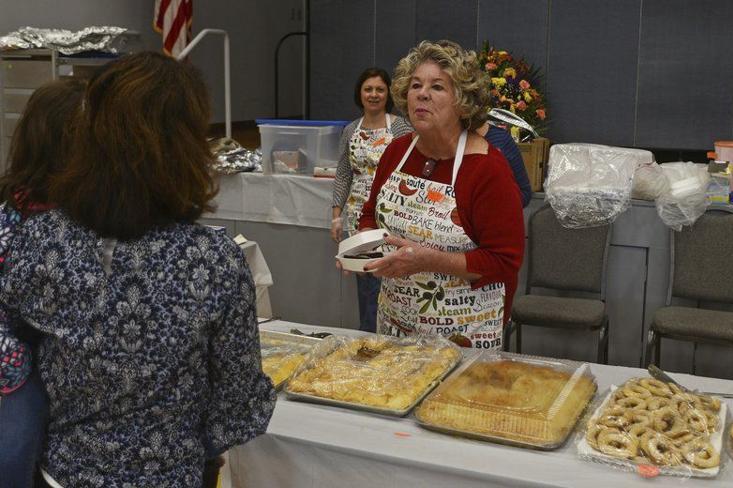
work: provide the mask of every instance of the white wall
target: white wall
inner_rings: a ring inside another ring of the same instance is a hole
[[[303,0],[198,0],[194,2],[193,36],[204,28],[220,28],[229,31],[231,45],[232,117],[234,121],[274,116],[274,52],[277,41],[288,32],[305,30]],[[160,36],[152,28],[154,0],[0,0],[0,36],[27,25],[28,26],[77,30],[93,25],[116,25],[140,32],[143,49],[159,50],[162,44]],[[303,52],[304,39],[296,36],[287,40],[281,51],[280,90],[280,112],[281,116],[302,114]],[[215,123],[224,121],[223,94],[223,52],[220,38],[212,37],[206,39],[191,55],[192,62],[203,71],[212,96]]]

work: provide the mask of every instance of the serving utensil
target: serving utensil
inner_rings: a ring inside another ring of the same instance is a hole
[[[654,378],[664,382],[671,383],[676,385],[683,390],[688,391],[693,391],[677,382],[666,373],[654,364],[650,364],[648,368],[649,374]],[[724,398],[733,398],[733,392],[728,392],[724,393],[720,392],[712,392],[702,391],[698,393],[701,393],[705,395],[716,396]]]

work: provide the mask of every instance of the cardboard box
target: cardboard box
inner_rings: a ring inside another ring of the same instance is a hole
[[[543,186],[549,154],[550,141],[546,138],[536,138],[530,143],[520,143],[518,144],[530,182],[532,190],[536,192],[541,191]]]

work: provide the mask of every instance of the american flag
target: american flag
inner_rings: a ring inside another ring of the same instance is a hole
[[[191,29],[193,9],[192,8],[192,0],[155,0],[154,25],[155,30],[161,33],[163,38],[163,49],[166,54],[175,57],[185,48],[191,37]]]

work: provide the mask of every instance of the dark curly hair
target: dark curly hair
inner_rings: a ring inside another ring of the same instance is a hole
[[[71,123],[81,103],[86,84],[78,78],[63,78],[45,84],[34,91],[27,103],[22,116],[12,136],[8,156],[8,169],[0,180],[0,200],[25,213],[31,204],[49,204],[49,189],[51,178],[62,170],[70,153],[71,143]]]
[[[66,169],[51,185],[51,198],[75,220],[103,237],[114,237],[122,240],[138,238],[154,227],[180,222],[195,222],[203,212],[212,209],[209,202],[218,191],[209,169],[213,159],[206,140],[209,123],[210,107],[207,90],[200,74],[193,66],[155,52],[141,52],[116,59],[90,79],[81,110],[75,125],[74,152]]]

